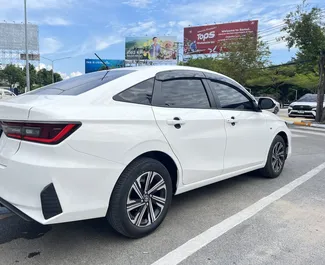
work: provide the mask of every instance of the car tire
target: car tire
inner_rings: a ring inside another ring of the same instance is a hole
[[[262,175],[267,178],[277,178],[281,173],[283,169],[287,155],[286,152],[286,145],[284,140],[281,136],[277,135],[274,139],[269,150],[267,161],[265,166],[261,171]]]
[[[171,178],[169,172],[165,166],[158,161],[151,158],[142,157],[132,162],[123,172],[117,182],[112,193],[108,211],[107,218],[112,227],[118,232],[123,235],[130,238],[141,238],[151,233],[158,228],[166,216],[169,207],[171,203],[173,190]],[[160,183],[160,189],[153,191],[155,187]],[[148,181],[148,186],[146,186],[148,178],[152,182]],[[152,174],[149,178],[150,171]]]
[[[275,107],[274,112],[274,114],[277,114],[279,112],[279,108],[277,107]]]

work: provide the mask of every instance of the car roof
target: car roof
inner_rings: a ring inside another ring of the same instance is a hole
[[[144,74],[147,73],[151,75],[155,75],[160,72],[166,71],[179,70],[184,70],[199,71],[205,73],[210,73],[216,75],[217,75],[221,78],[229,79],[230,80],[237,85],[242,88],[244,88],[242,85],[233,79],[227,76],[220,73],[205,69],[189,66],[169,65],[160,65],[158,66],[142,66],[132,67],[118,68],[110,70],[111,71],[116,71],[128,69],[133,70],[139,73],[140,72]],[[103,70],[104,73],[107,70]]]

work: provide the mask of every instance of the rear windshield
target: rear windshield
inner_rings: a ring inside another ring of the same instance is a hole
[[[75,77],[65,80],[52,84],[46,86],[35,90],[27,94],[30,95],[78,95],[93,89],[99,86],[121,77],[135,71],[135,70],[115,70],[107,72],[105,71],[96,72],[83,75]],[[103,78],[106,73],[105,78]]]

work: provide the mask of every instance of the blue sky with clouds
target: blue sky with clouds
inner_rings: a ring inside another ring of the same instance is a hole
[[[271,1],[259,0],[203,0],[199,1],[191,0],[110,0],[106,1],[94,0],[27,0],[28,12],[28,20],[39,25],[40,49],[41,55],[52,59],[71,56],[71,59],[55,62],[55,70],[61,72],[64,77],[77,75],[84,72],[84,58],[94,58],[95,51],[104,59],[124,59],[124,40],[125,36],[162,35],[176,35],[182,42],[184,26],[256,19],[259,19],[259,29],[265,40],[269,41],[272,54],[271,60],[275,63],[287,62],[294,54],[294,49],[290,53],[284,43],[277,43],[274,39],[281,34],[277,30],[285,15],[301,2],[296,0],[275,0]],[[23,22],[23,0],[0,0],[0,21]],[[325,4],[324,0],[313,0],[308,3],[324,8]],[[41,64],[48,65],[48,61],[42,59]]]

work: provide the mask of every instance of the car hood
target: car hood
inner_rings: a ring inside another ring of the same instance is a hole
[[[317,102],[294,102],[290,104],[290,107],[299,105],[299,106],[303,105],[301,106],[306,106],[317,107]]]

